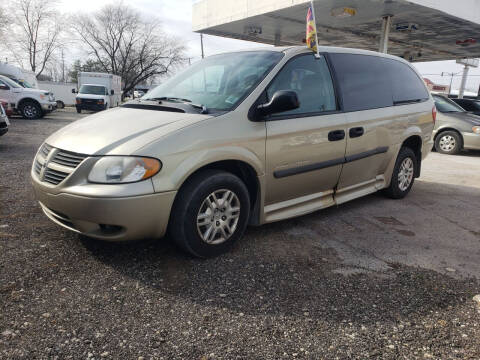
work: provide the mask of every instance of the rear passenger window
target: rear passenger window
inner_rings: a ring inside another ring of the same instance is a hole
[[[280,71],[268,87],[266,91],[269,101],[275,92],[281,90],[290,90],[296,92],[300,103],[300,107],[296,109],[278,114],[279,116],[294,114],[301,114],[316,113],[328,111],[332,111],[337,110],[336,101],[332,79],[325,59],[323,56],[317,59],[313,54],[296,57],[289,61]]]
[[[387,71],[391,78],[392,89],[393,93],[393,99],[394,103],[399,103],[424,100],[429,98],[428,92],[423,82],[415,72],[408,65],[396,60],[390,59],[384,59],[387,66]]]
[[[340,86],[343,96],[342,98],[345,111],[355,111],[387,107],[393,105],[390,81],[383,58],[375,56],[365,55],[334,53],[330,54]]]

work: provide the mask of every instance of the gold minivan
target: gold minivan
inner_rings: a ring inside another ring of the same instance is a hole
[[[206,257],[224,252],[243,234],[247,225],[259,225],[305,214],[382,190],[391,198],[402,198],[410,191],[415,178],[420,175],[421,163],[432,147],[432,134],[436,113],[433,101],[420,76],[408,62],[396,57],[373,52],[342,48],[322,47],[318,56],[304,47],[286,47],[229,53],[212,56],[200,61],[140,98],[113,109],[92,115],[72,123],[47,138],[36,153],[31,173],[35,194],[45,214],[58,225],[93,238],[116,241],[163,237],[167,231],[178,245],[195,256]]]

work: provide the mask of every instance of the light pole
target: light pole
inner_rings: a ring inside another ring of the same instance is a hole
[[[461,73],[446,72],[442,72],[441,74],[442,78],[444,75],[450,76],[451,78],[450,82],[449,91],[448,95],[450,96],[451,94],[453,78],[453,76],[455,76]]]

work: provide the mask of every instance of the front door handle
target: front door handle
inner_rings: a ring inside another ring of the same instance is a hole
[[[362,127],[354,127],[349,130],[349,134],[350,138],[354,138],[362,136],[364,133],[364,128]]]
[[[336,141],[343,140],[345,137],[345,131],[343,130],[333,130],[328,133],[328,140],[331,141]]]

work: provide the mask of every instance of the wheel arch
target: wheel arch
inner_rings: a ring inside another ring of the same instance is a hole
[[[442,127],[444,128],[440,128],[436,133],[434,137],[434,141],[436,141],[436,140],[440,134],[447,131],[451,131],[456,132],[459,136],[462,142],[462,147],[463,145],[463,140],[464,142],[463,136],[459,130],[455,128],[451,127]]]
[[[419,177],[421,172],[422,150],[422,139],[420,135],[411,135],[403,141],[401,147],[405,147],[409,148],[414,152],[417,162],[415,177]]]
[[[205,170],[212,170],[212,169],[225,171],[235,175],[243,181],[249,193],[251,208],[250,224],[254,225],[259,224],[259,220],[261,197],[261,185],[259,180],[257,171],[254,166],[244,160],[236,159],[224,159],[210,162],[202,165],[190,172],[183,180],[181,185],[178,190],[180,193],[189,180],[199,173]]]
[[[25,97],[27,98],[23,98],[20,100],[19,101],[17,105],[17,109],[19,109],[21,105],[25,103],[26,102],[30,101],[36,103],[41,109],[41,105],[38,100],[35,99],[30,97]]]

